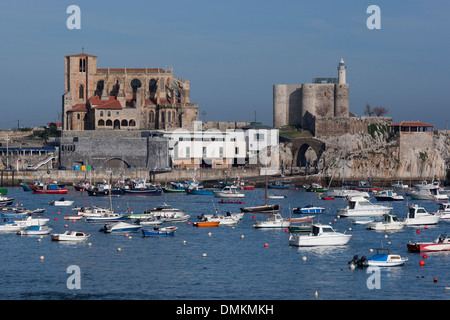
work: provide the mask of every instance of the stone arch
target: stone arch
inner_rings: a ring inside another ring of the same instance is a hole
[[[127,168],[129,167],[129,164],[125,161],[121,159],[117,158],[111,158],[105,162],[105,167],[108,168],[118,169]]]
[[[128,121],[125,119],[124,118],[121,122],[121,126],[123,127],[126,126],[124,127],[128,126]]]
[[[113,125],[114,129],[120,129],[120,121],[116,119],[115,121],[114,119],[114,127]]]
[[[316,157],[314,163],[308,163],[308,166],[316,166],[321,157],[324,151],[326,146],[324,142],[320,140],[313,138],[298,138],[292,140],[292,146],[293,162],[296,166],[301,167],[306,165],[306,155],[311,149],[315,153]]]

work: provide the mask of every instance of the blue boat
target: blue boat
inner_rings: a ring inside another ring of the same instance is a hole
[[[25,218],[27,217],[29,213],[28,211],[17,210],[14,210],[10,211],[2,212],[1,215],[2,218]]]
[[[318,207],[310,205],[307,205],[307,206],[293,209],[293,213],[300,213],[309,214],[321,214],[326,209],[323,207]]]
[[[123,221],[126,219],[126,215],[124,214],[117,214],[113,213],[111,214],[105,214],[101,216],[96,217],[92,216],[90,217],[86,217],[85,221],[88,222],[112,222]]]
[[[213,190],[204,189],[194,188],[186,188],[185,191],[187,195],[214,195]]]
[[[149,237],[168,236],[173,236],[178,227],[170,226],[172,227],[165,227],[163,228],[155,227],[152,229],[142,229],[143,236],[145,237]]]

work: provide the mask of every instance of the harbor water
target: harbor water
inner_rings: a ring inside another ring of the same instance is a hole
[[[9,188],[8,197],[14,197],[14,204],[28,209],[47,208],[43,216],[50,219],[47,225],[53,228],[52,233],[62,233],[68,230],[80,230],[91,235],[87,241],[76,243],[52,242],[50,236],[21,236],[14,233],[0,233],[0,250],[2,257],[0,264],[0,299],[5,300],[75,300],[250,300],[418,300],[450,299],[450,275],[448,271],[450,252],[428,253],[425,259],[422,254],[408,252],[406,245],[410,241],[434,241],[438,235],[449,231],[449,223],[440,221],[436,226],[408,227],[396,232],[381,232],[367,230],[365,225],[356,225],[348,218],[337,218],[337,210],[346,206],[346,199],[321,200],[316,193],[299,190],[269,190],[269,194],[274,193],[285,195],[286,199],[268,200],[282,206],[282,216],[289,218],[289,209],[313,204],[326,207],[325,213],[316,215],[315,222],[331,224],[336,231],[354,235],[346,246],[321,248],[301,248],[289,246],[287,229],[256,229],[252,226],[255,221],[268,219],[265,214],[246,214],[237,225],[202,228],[192,226],[200,214],[239,212],[240,208],[264,203],[264,189],[245,190],[244,204],[222,204],[212,195],[191,195],[172,193],[154,196],[91,197],[86,193],[70,189],[67,195],[42,195],[24,191],[20,188]],[[98,231],[104,224],[64,220],[64,216],[76,214],[70,207],[49,206],[50,201],[62,198],[75,201],[73,206],[112,206],[116,212],[126,212],[128,207],[133,213],[141,213],[165,203],[184,210],[191,216],[189,222],[165,223],[179,227],[174,236],[162,237],[143,237],[141,232],[130,233],[128,237],[123,234],[107,234]],[[370,272],[366,269],[350,269],[348,263],[354,255],[371,257],[379,247],[389,248],[391,252],[408,258],[406,265],[401,267],[381,268],[376,272]],[[412,200],[406,195],[404,201],[384,203],[393,206],[393,213],[400,219],[406,218],[407,204],[419,204],[432,213],[437,210],[437,202]],[[79,288],[70,287],[72,265],[79,268]],[[370,201],[378,203],[372,195]]]

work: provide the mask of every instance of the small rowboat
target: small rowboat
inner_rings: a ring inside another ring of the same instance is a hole
[[[219,226],[220,222],[218,221],[213,221],[209,222],[207,221],[205,222],[195,222],[194,221],[193,226],[198,227],[215,227]]]
[[[151,230],[142,229],[143,236],[146,237],[165,236],[174,235],[175,231],[179,228],[178,227],[170,226],[171,227],[158,228],[160,227],[155,227]]]
[[[76,215],[72,216],[66,215],[65,217],[64,215],[64,220],[79,220],[83,218],[85,216],[81,215]]]

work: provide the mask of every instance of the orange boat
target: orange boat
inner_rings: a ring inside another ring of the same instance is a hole
[[[193,226],[200,227],[215,227],[219,226],[219,223],[221,222],[195,222],[194,221]]]

